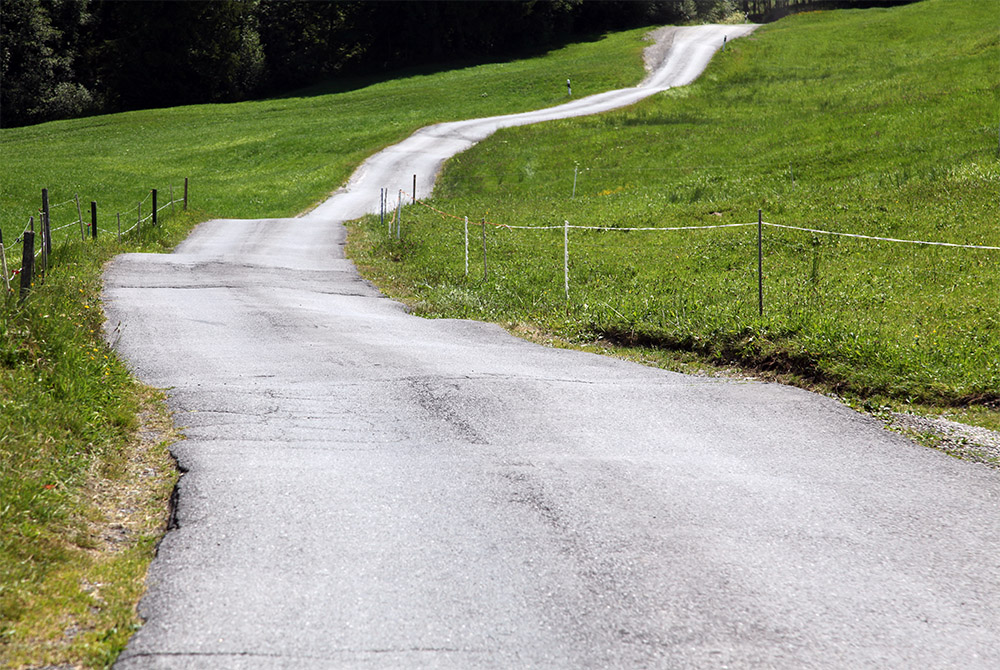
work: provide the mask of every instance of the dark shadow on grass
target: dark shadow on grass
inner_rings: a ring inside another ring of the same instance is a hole
[[[711,119],[691,114],[671,115],[662,115],[650,114],[646,116],[627,117],[620,120],[616,121],[615,125],[629,126],[670,126],[675,125],[698,126],[705,126],[710,125],[715,122]]]
[[[989,390],[960,391],[948,388],[933,388],[912,380],[886,377],[880,381],[869,379],[852,379],[834,372],[814,355],[786,346],[780,340],[761,346],[761,340],[750,331],[736,333],[710,341],[689,335],[675,336],[668,333],[649,333],[622,326],[607,325],[593,328],[593,332],[603,340],[617,346],[692,353],[713,364],[726,366],[733,365],[751,374],[814,391],[856,395],[862,398],[880,397],[949,407],[964,408],[982,406],[992,410],[1000,409],[1000,392]]]
[[[633,28],[624,28],[610,32],[602,32],[568,36],[564,39],[547,44],[524,48],[510,53],[493,55],[481,58],[470,57],[432,63],[420,64],[406,67],[390,68],[376,72],[349,74],[331,77],[310,85],[286,91],[275,92],[258,100],[278,100],[295,98],[314,97],[350,92],[385,82],[419,76],[427,76],[447,72],[494,64],[501,64],[541,57],[558,50],[574,44],[598,42],[615,33]],[[650,31],[658,26],[649,26]]]

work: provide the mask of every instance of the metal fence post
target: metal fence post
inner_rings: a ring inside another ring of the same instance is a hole
[[[569,302],[569,261],[568,238],[568,233],[569,227],[568,220],[564,220],[564,285],[566,301]]]
[[[5,290],[5,296],[10,293],[10,279],[8,273],[8,269],[5,252],[5,248],[2,242],[0,242],[0,272],[2,272]]]
[[[22,301],[26,298],[31,289],[34,267],[34,241],[35,233],[32,231],[26,231],[23,235],[22,260],[20,287],[20,295],[19,299]]]
[[[85,226],[82,219],[82,213],[78,194],[75,194],[75,200],[78,212],[78,218],[80,227],[81,235],[81,240],[86,241]]]
[[[49,256],[47,252],[47,240],[46,231],[44,223],[44,217],[40,216],[39,225],[41,237],[39,246],[41,254],[41,268],[40,272],[43,277],[47,275]],[[31,227],[33,232],[34,227],[32,222]],[[33,222],[33,217],[30,218]]]
[[[763,288],[762,265],[762,210],[758,209],[758,298],[759,316],[763,317]]]
[[[50,229],[50,211],[48,193],[47,188],[42,188],[42,229],[45,241],[45,246],[47,253],[51,253],[52,249]]]

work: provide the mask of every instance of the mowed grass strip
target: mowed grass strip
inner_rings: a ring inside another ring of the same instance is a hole
[[[1000,247],[998,136],[1000,100],[1000,4],[995,0],[930,0],[896,9],[816,12],[789,17],[729,44],[697,82],[610,114],[503,131],[448,163],[431,204],[443,211],[502,224],[661,227],[755,222],[760,208],[766,222],[884,237]],[[872,402],[928,403],[940,407],[1000,408],[1000,252],[875,242],[767,228],[763,232],[764,316],[758,316],[756,227],[684,232],[570,231],[570,298],[563,290],[563,230],[529,231],[487,227],[489,278],[483,282],[480,228],[473,230],[470,276],[464,276],[463,224],[416,206],[404,212],[403,241],[391,243],[372,218],[355,228],[351,252],[368,274],[430,315],[482,319],[551,332],[575,342],[602,340],[742,367]],[[984,421],[998,428],[997,413],[984,410]]]
[[[0,200],[0,223],[13,269],[20,266],[20,245],[11,245],[40,205],[40,189],[49,188],[53,228],[73,224],[57,234],[51,273],[22,306],[11,295],[0,300],[0,667],[73,664],[101,668],[115,659],[139,621],[134,608],[161,526],[174,475],[164,443],[171,436],[153,392],[136,383],[101,337],[101,268],[117,252],[169,250],[198,222],[211,217],[267,217],[296,215],[336,189],[364,158],[422,126],[439,121],[527,110],[564,102],[568,77],[577,95],[636,84],[643,76],[641,56],[646,30],[634,30],[568,46],[531,59],[435,72],[407,72],[392,80],[320,87],[284,99],[133,112],[0,131],[4,171]],[[176,197],[185,177],[191,178],[191,212],[162,212],[163,226],[120,244],[103,231],[97,243],[80,241],[74,196],[79,194],[86,222],[91,199],[97,202],[102,231],[117,230],[116,212],[123,212],[123,228],[133,224],[136,204],[144,199],[143,216],[149,213],[148,189],[158,188],[162,205],[172,185]]]

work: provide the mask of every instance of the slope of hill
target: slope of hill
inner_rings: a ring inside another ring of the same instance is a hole
[[[490,278],[464,273],[461,227],[428,210],[408,212],[403,244],[389,244],[369,222],[354,254],[384,286],[398,285],[427,314],[483,319],[552,332],[578,343],[597,341],[642,346],[643,357],[676,351],[681,359],[730,365],[855,397],[867,404],[921,402],[971,410],[994,428],[1000,393],[1000,324],[996,312],[998,250],[909,244],[828,234],[833,233],[1000,248],[995,222],[1000,191],[997,126],[1000,2],[929,0],[893,9],[816,12],[789,17],[729,46],[699,81],[616,113],[501,132],[449,163],[432,202],[439,210],[509,226],[557,226],[556,230],[527,231],[502,227],[489,230]],[[763,315],[758,292],[758,208],[765,222],[808,230],[763,227]],[[753,226],[677,232],[622,230],[749,223]],[[564,276],[564,223],[609,230],[569,230],[569,272]]]

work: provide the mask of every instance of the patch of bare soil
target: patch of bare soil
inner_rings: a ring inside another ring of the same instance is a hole
[[[147,407],[138,415],[140,427],[120,466],[124,471],[112,479],[99,472],[92,473],[86,488],[90,493],[90,503],[101,512],[100,517],[90,523],[90,532],[95,550],[101,552],[115,552],[132,545],[143,534],[162,532],[166,524],[166,508],[164,504],[163,491],[173,479],[175,470],[163,447],[163,441],[176,441],[176,434],[168,417]]]
[[[643,55],[645,67],[648,73],[653,73],[666,58],[673,44],[675,34],[678,28],[674,26],[664,26],[649,33],[645,39],[653,43],[644,49]]]

